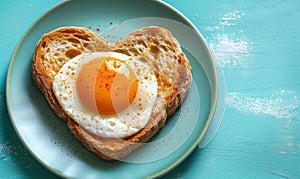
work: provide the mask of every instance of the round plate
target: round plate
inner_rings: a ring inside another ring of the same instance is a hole
[[[202,37],[193,24],[174,8],[160,1],[150,1],[130,0],[126,1],[118,0],[100,1],[92,0],[90,1],[67,1],[62,3],[50,10],[31,26],[20,41],[13,54],[7,76],[7,104],[12,124],[21,140],[35,158],[50,170],[60,176],[67,177],[77,177],[81,178],[92,177],[102,178],[107,177],[138,178],[161,176],[175,167],[191,153],[204,136],[214,116],[218,98],[218,84],[215,66],[210,53]],[[176,37],[190,61],[192,68],[193,79],[191,89],[184,103],[166,123],[157,135],[139,149],[120,161],[110,162],[103,161],[90,152],[79,143],[69,131],[65,122],[57,118],[49,106],[44,97],[34,84],[31,77],[31,66],[34,49],[42,35],[61,26],[78,26],[87,27],[111,41],[124,37],[131,31],[151,25],[160,26],[168,29]]]

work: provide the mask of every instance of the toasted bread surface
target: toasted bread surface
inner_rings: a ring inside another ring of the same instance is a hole
[[[32,70],[33,80],[44,95],[51,107],[60,118],[67,121],[68,127],[77,139],[87,148],[103,159],[109,161],[119,159],[127,155],[146,142],[158,132],[164,125],[168,116],[173,114],[185,98],[189,90],[192,78],[190,69],[190,65],[188,60],[182,51],[179,44],[169,31],[163,28],[157,27],[148,27],[133,32],[115,43],[111,43],[88,29],[80,27],[62,27],[44,35],[41,39],[36,47],[33,59]],[[124,139],[108,138],[103,138],[95,135],[84,129],[65,113],[58,103],[52,90],[52,82],[54,77],[62,66],[69,60],[79,54],[89,52],[94,52],[97,51],[112,51],[121,53],[144,60],[153,69],[158,81],[158,94],[149,120],[146,126],[137,133]]]
[[[63,110],[58,103],[52,90],[52,84],[54,77],[58,72],[61,67],[69,60],[74,57],[82,53],[100,51],[107,51],[109,44],[109,42],[104,39],[88,29],[80,27],[62,27],[42,36],[35,49],[32,66],[32,76],[34,81],[38,87],[42,92],[46,98],[51,107],[58,116],[62,119],[67,121],[68,116]]]

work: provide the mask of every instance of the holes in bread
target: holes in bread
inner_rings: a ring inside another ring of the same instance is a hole
[[[68,38],[67,40],[72,43],[76,44],[80,44],[80,40],[79,40],[75,38]]]
[[[124,54],[130,56],[130,54],[127,50],[121,49],[117,49],[113,51],[116,52]]]
[[[84,43],[83,45],[85,48],[89,46],[91,44],[87,43]]]
[[[159,50],[158,46],[156,46],[152,45],[150,48],[150,53],[156,54],[160,53],[160,48]]]
[[[157,47],[160,43],[155,39],[153,39],[152,43],[153,41],[153,45],[154,43]]]
[[[177,57],[178,57],[177,60],[177,62],[181,64],[182,63],[183,63],[184,54],[183,53],[179,53]]]
[[[55,58],[56,57],[59,57],[61,55],[58,51],[54,53]]]
[[[134,54],[139,54],[138,50],[135,48],[130,48],[129,51]]]
[[[160,48],[166,52],[168,51],[168,48],[164,45],[160,45],[159,48]]]
[[[60,57],[57,59],[60,64],[64,64],[65,62],[65,58],[61,57]]]
[[[70,49],[65,52],[65,56],[70,59],[82,53],[80,50],[74,49]]]
[[[169,50],[172,50],[170,51],[175,52],[176,51],[176,47],[178,47],[173,43],[168,40],[166,40],[164,41]]]
[[[74,36],[85,41],[90,41],[89,38],[89,37],[91,37],[86,34],[75,34]]]
[[[124,55],[124,50],[122,49],[117,49],[115,50],[114,51],[114,52],[123,53]]]
[[[147,48],[147,44],[142,40],[141,40],[137,41],[138,46],[139,45],[141,45],[146,48]]]
[[[146,63],[148,62],[147,58],[143,57],[139,57],[139,59],[138,57],[139,61]]]
[[[165,42],[169,47],[173,45],[172,44],[169,40],[165,40]]]
[[[47,47],[46,46],[46,42],[43,42],[42,45],[43,48]]]
[[[60,33],[64,33],[71,34],[75,32],[75,30],[71,29],[65,29],[60,31],[62,32]]]

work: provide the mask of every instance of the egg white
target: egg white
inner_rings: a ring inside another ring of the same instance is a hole
[[[157,80],[149,65],[135,58],[116,52],[94,52],[90,53],[85,53],[77,56],[70,60],[62,67],[54,78],[52,85],[53,91],[59,103],[65,112],[81,126],[85,129],[98,136],[110,138],[122,138],[130,136],[136,133],[140,130],[145,127],[150,118],[152,110],[157,94]],[[131,105],[124,110],[113,115],[101,115],[92,111],[82,104],[77,93],[76,86],[76,80],[81,67],[88,62],[96,58],[100,58],[101,57],[113,57],[125,62],[133,70],[138,81],[138,87],[136,96]]]

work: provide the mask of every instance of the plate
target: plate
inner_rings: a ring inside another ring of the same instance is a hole
[[[62,177],[97,178],[113,177],[134,178],[159,177],[170,171],[183,161],[196,147],[205,135],[214,116],[218,99],[218,77],[213,59],[201,35],[195,27],[185,16],[169,5],[161,1],[119,0],[100,1],[91,0],[89,1],[65,1],[50,10],[37,20],[26,32],[17,46],[12,56],[7,76],[7,104],[11,121],[20,139],[34,157],[49,170]],[[78,26],[87,27],[111,41],[114,41],[127,35],[130,31],[153,25],[160,26],[169,29],[180,43],[183,50],[189,59],[192,67],[193,80],[189,94],[183,104],[167,122],[157,135],[139,149],[120,161],[112,162],[105,162],[98,158],[81,145],[70,133],[64,121],[58,119],[50,108],[45,99],[33,82],[31,76],[31,64],[35,46],[43,34],[62,26]]]

